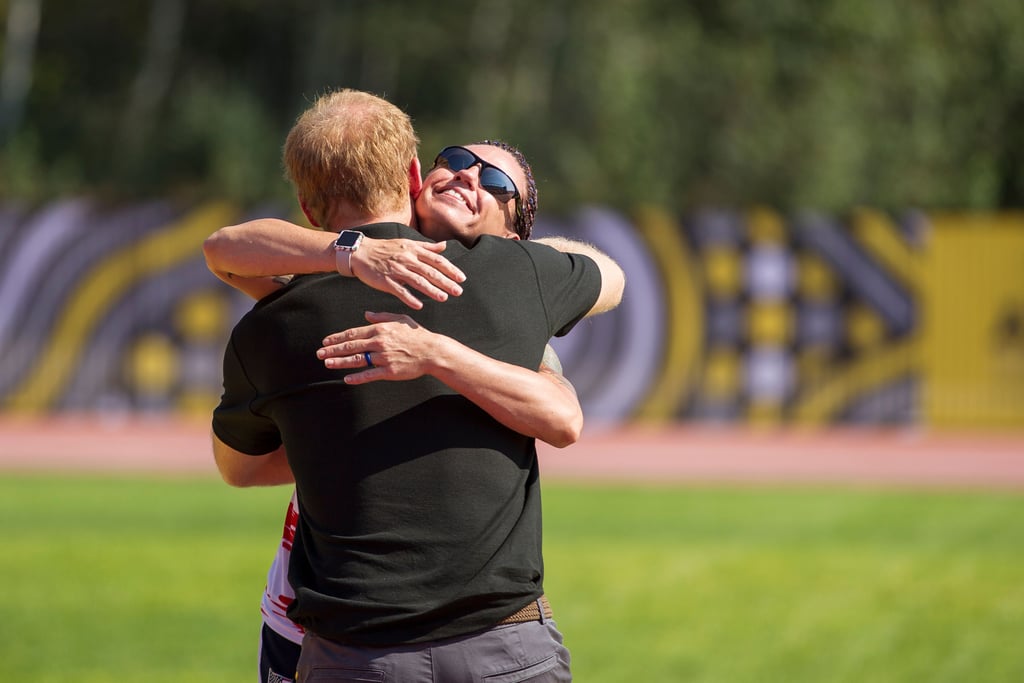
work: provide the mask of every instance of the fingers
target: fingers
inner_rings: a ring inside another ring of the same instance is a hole
[[[414,310],[421,310],[424,304],[407,289],[399,283],[390,279],[387,283],[387,291],[395,295],[400,301]],[[442,301],[447,298],[445,294],[445,299],[436,299]],[[436,298],[434,295],[430,298]]]
[[[436,269],[455,282],[461,283],[466,281],[466,275],[446,258],[438,254],[430,258],[425,259]],[[434,244],[430,246],[436,247],[440,246],[442,251],[447,246],[447,242]]]
[[[334,358],[341,358],[350,356],[358,358],[365,365],[362,353],[374,351],[371,340],[374,327],[372,326],[354,328],[328,336],[322,342],[322,347],[316,350],[316,357],[322,360]],[[346,364],[345,367],[353,367]]]
[[[322,347],[326,347],[344,344],[342,343],[360,338],[365,338],[367,328],[352,328],[329,335],[322,340]],[[323,357],[319,354],[323,349],[317,351],[318,357]]]
[[[384,352],[370,350],[368,346],[370,342],[366,340],[353,340],[330,344],[325,339],[325,345],[316,352],[317,357],[324,362],[325,367],[332,370],[363,370],[363,374],[378,371],[370,375],[370,379],[385,373],[387,364]]]
[[[437,301],[445,301],[450,296],[459,296],[462,292],[462,287],[450,271],[435,267],[422,261],[415,261],[400,269],[396,269],[393,277],[398,287],[405,285]],[[464,280],[460,270],[456,272]]]
[[[366,311],[364,315],[369,325],[353,328],[329,335],[323,339],[321,348],[316,350],[316,357],[322,361],[326,369],[350,371],[343,379],[347,384],[360,384],[380,380],[395,381],[414,378],[423,374],[425,365],[421,358],[430,358],[429,344],[433,336],[407,315],[385,312]]]
[[[439,272],[445,277],[456,283],[460,283],[465,282],[466,278],[465,274],[445,257],[440,255],[447,247],[447,242],[430,243],[426,242],[415,242],[416,249],[421,252],[429,252],[418,254],[418,260]]]
[[[332,370],[345,370],[354,371],[342,378],[346,384],[355,385],[364,384],[383,379],[391,379],[391,373],[384,353],[369,351],[352,351],[354,342],[347,342],[321,348],[317,352],[317,356],[323,361],[326,368]],[[358,346],[365,346],[367,342],[363,341]]]
[[[410,288],[438,302],[445,302],[449,296],[459,296],[462,292],[462,287],[448,275],[440,270],[429,267],[421,261],[415,261],[408,264],[395,267],[390,275],[384,278],[386,290],[398,298],[406,305],[415,310],[420,310],[423,306],[422,302],[411,292]],[[457,271],[460,276],[462,271]]]
[[[365,352],[361,352],[355,354],[334,356],[330,355],[320,356],[328,369],[338,370],[351,369],[378,369],[379,367],[374,360],[374,366],[368,366],[365,357]],[[371,359],[373,354],[371,352]]]
[[[338,359],[339,363],[327,365],[330,367],[341,367],[348,368],[366,365],[364,353],[379,353],[388,347],[395,333],[398,329],[384,326],[385,323],[399,323],[410,328],[419,329],[419,325],[408,315],[385,312],[366,311],[363,316],[371,324],[360,327],[351,328],[323,337],[321,348],[316,350],[316,355],[319,360]]]
[[[446,300],[447,295],[458,296],[462,293],[461,283],[466,280],[465,274],[439,253],[445,248],[446,243],[415,243],[415,247],[405,254],[410,259],[402,264],[405,268],[396,272],[403,283],[438,301]]]
[[[442,252],[446,249],[447,243],[445,240],[440,242],[415,242],[416,245],[421,247],[424,249],[438,253]]]
[[[366,285],[393,295],[415,311],[423,306],[416,293],[420,293],[440,302],[446,301],[449,296],[459,296],[462,292],[461,282],[465,281],[466,275],[440,253],[446,249],[446,243],[421,242],[407,239],[378,240],[364,239],[365,247],[350,255],[348,265],[352,274],[360,279]]]

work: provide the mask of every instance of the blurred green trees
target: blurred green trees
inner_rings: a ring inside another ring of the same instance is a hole
[[[318,94],[336,87],[355,87],[386,96],[411,114],[423,141],[424,164],[445,143],[500,137],[521,147],[534,164],[546,212],[595,201],[623,209],[652,201],[669,209],[766,204],[785,210],[842,210],[851,206],[990,209],[1024,206],[1024,4],[1017,0],[887,2],[868,0],[697,0],[683,4],[666,0],[457,0],[435,4],[405,0],[228,0],[77,3],[70,0],[2,0],[4,65],[0,89],[0,199],[39,200],[73,192],[117,199],[145,196],[224,197],[246,202],[291,197],[280,168],[279,148],[295,116]],[[31,76],[22,96],[16,79],[19,65]],[[36,8],[38,25],[24,19]]]

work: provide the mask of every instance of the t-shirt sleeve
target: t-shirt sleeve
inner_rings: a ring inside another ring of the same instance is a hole
[[[541,293],[547,312],[550,329],[553,336],[564,336],[588,313],[597,301],[601,290],[601,275],[597,264],[587,256],[571,253],[562,253],[543,244],[531,244],[530,253],[534,261]]]
[[[278,449],[282,443],[279,430],[272,420],[253,411],[251,406],[259,393],[246,373],[237,349],[235,338],[233,334],[225,351],[223,368],[224,388],[220,403],[213,411],[212,431],[226,445],[240,452],[253,455],[262,455]]]

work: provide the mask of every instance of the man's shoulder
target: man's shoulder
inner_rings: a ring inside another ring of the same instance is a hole
[[[355,228],[354,229],[372,238],[379,239],[387,239],[402,238],[420,241],[431,241],[415,230],[407,225],[394,222],[381,222],[369,224]]]
[[[508,253],[513,252],[521,252],[527,254],[557,254],[561,253],[545,244],[525,240],[513,239],[492,235],[481,235],[471,247],[471,251]]]
[[[479,238],[469,252],[478,254],[482,258],[516,258],[515,253],[533,263],[535,267],[574,268],[578,267],[581,261],[593,262],[587,255],[572,252],[559,250],[547,244],[533,241],[512,239],[491,235],[484,235]]]

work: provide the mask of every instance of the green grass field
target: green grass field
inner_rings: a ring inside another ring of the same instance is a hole
[[[547,483],[544,489],[548,594],[573,656],[575,679],[584,683],[652,681],[762,682],[901,681],[1024,681],[1024,496],[1005,493],[941,493],[791,488],[624,488]],[[0,559],[0,668],[6,679],[35,682],[254,682],[258,600],[288,498],[286,490],[233,490],[214,480],[10,475],[0,478],[0,517],[6,526]]]

